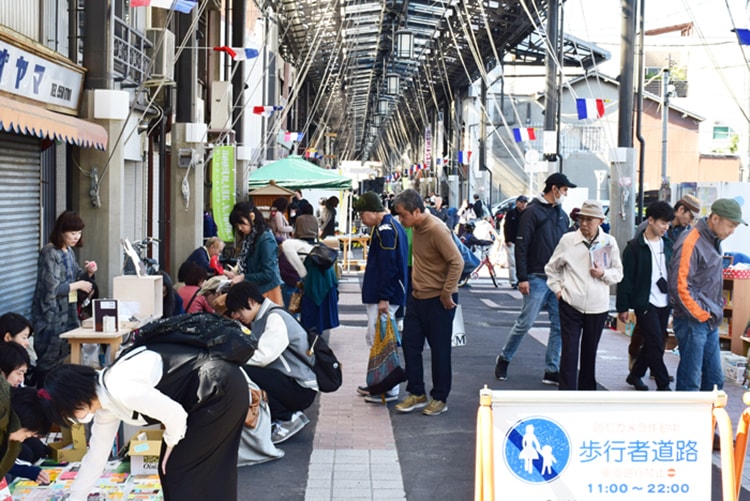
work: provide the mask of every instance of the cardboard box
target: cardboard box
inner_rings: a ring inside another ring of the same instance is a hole
[[[162,288],[163,280],[161,275],[151,275],[140,277],[131,275],[113,277],[113,298],[119,300],[120,314],[133,315],[140,319],[150,318],[155,319],[161,318],[163,311],[163,297]],[[121,320],[128,320],[127,317]]]
[[[58,462],[76,462],[81,461],[87,451],[87,447],[84,425],[77,424],[69,428],[62,428],[62,440],[48,443],[51,451],[50,455],[52,459]]]
[[[162,441],[163,430],[147,430],[143,429],[138,431],[130,441],[129,452],[131,459],[131,474],[158,474],[159,459]]]
[[[726,382],[734,382],[740,384],[744,383],[747,367],[743,365],[744,366],[726,366],[724,372]]]

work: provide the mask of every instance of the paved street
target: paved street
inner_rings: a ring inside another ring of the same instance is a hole
[[[453,386],[448,402],[449,412],[436,417],[396,413],[392,404],[385,406],[365,403],[355,392],[356,385],[363,384],[368,352],[364,342],[365,313],[360,301],[359,274],[344,275],[340,287],[340,327],[332,331],[330,343],[344,365],[344,385],[338,392],[321,396],[307,413],[312,421],[302,432],[280,446],[287,454],[281,460],[239,469],[240,500],[339,500],[366,499],[419,501],[426,500],[471,500],[474,495],[474,454],[478,392],[485,384],[494,389],[557,391],[556,387],[542,384],[544,352],[548,324],[544,312],[509,367],[509,379],[503,383],[494,379],[494,360],[520,309],[520,294],[510,289],[505,279],[496,290],[487,279],[479,279],[460,291],[460,302],[463,306],[468,345],[453,350]],[[624,380],[627,373],[627,336],[606,329],[600,345],[597,379],[605,390],[631,390]],[[741,397],[744,390],[740,385],[729,383],[725,389],[729,395],[728,409],[734,426],[743,409]],[[713,466],[713,500],[721,500],[718,468]],[[678,357],[670,352],[665,357],[671,375],[675,373]],[[513,495],[499,487],[498,499],[514,500]],[[425,361],[426,383],[430,387],[428,355]],[[750,493],[744,487],[740,499],[750,501]],[[716,452],[713,464],[719,464]],[[747,477],[742,486],[750,486]],[[646,381],[654,389],[654,381]]]

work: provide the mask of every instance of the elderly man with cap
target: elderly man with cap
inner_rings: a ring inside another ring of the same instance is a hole
[[[595,364],[598,345],[609,310],[609,287],[623,279],[623,269],[616,240],[599,228],[605,217],[600,201],[589,200],[584,202],[578,216],[580,229],[563,235],[544,269],[547,277],[547,285],[559,301],[559,310],[562,345],[559,368],[559,390],[596,390]]]
[[[362,303],[366,306],[367,320],[366,341],[369,346],[373,345],[378,317],[382,315],[393,317],[400,306],[404,306],[406,302],[407,264],[409,246],[405,230],[384,207],[379,196],[375,192],[367,191],[354,202],[354,210],[358,211],[363,224],[371,228],[369,248],[362,287]],[[358,393],[364,396],[366,401],[373,403],[390,402],[398,399],[399,389],[398,385],[384,395],[371,395],[365,385],[357,388]]]
[[[500,353],[496,359],[495,376],[498,380],[506,380],[508,365],[543,307],[548,310],[550,321],[550,329],[545,358],[544,384],[557,385],[559,377],[559,365],[561,345],[560,323],[558,309],[558,300],[548,286],[544,268],[563,234],[567,232],[569,227],[569,218],[561,207],[569,188],[576,188],[563,173],[554,173],[546,179],[543,193],[531,201],[521,215],[518,233],[515,243],[516,270],[519,290],[523,295],[522,309]]]
[[[521,213],[525,210],[529,199],[524,195],[519,195],[515,201],[515,206],[507,212],[503,220],[503,231],[509,267],[509,281],[512,288],[516,289],[518,286],[518,280],[516,274],[515,247],[515,242],[518,232],[518,225]]]
[[[669,297],[673,312],[673,326],[679,346],[680,359],[677,371],[676,391],[711,391],[714,386],[723,389],[724,377],[721,364],[718,328],[722,321],[724,308],[722,294],[723,285],[721,241],[729,237],[740,223],[747,225],[742,213],[742,208],[735,199],[716,199],[712,205],[710,214],[696,222],[695,226],[675,243],[669,270]]]

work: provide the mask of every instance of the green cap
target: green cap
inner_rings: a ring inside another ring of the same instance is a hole
[[[354,201],[354,210],[360,212],[368,211],[373,212],[384,212],[385,210],[380,197],[377,193],[370,191],[364,193]]]
[[[748,224],[742,217],[742,211],[741,207],[737,201],[733,199],[721,198],[723,199],[718,199],[711,205],[711,213],[715,214],[730,220],[736,223],[741,223],[747,226]]]

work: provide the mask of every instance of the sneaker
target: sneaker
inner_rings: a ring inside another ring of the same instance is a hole
[[[370,394],[367,388],[369,388],[366,386],[358,386],[356,390],[356,391],[359,395],[367,397],[368,396],[370,396]]]
[[[441,414],[447,411],[448,409],[447,403],[436,399],[432,399],[427,406],[423,409],[422,414],[429,416],[433,416]]]
[[[385,393],[387,394],[375,395],[368,395],[364,397],[364,401],[370,403],[380,404],[384,404],[392,402],[398,400],[398,395],[392,395]]]
[[[272,443],[277,444],[286,441],[300,431],[309,423],[309,419],[300,410],[294,414],[290,420],[286,421],[277,421],[272,424]]]
[[[428,404],[426,395],[415,395],[409,394],[402,402],[398,403],[395,407],[396,411],[403,413],[407,413],[417,409],[423,408]]]
[[[496,379],[501,380],[507,380],[507,372],[509,361],[502,359],[498,356],[496,359],[495,371],[495,375]]]
[[[542,381],[543,384],[552,385],[559,385],[559,372],[551,372],[545,371],[544,374]]]

